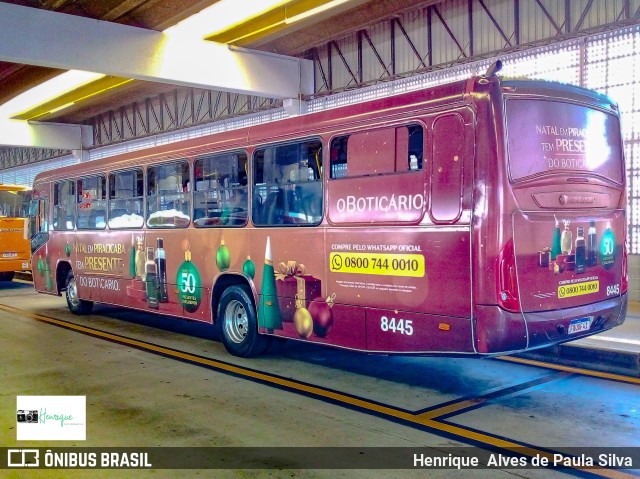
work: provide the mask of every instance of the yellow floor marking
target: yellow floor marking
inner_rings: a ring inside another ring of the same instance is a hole
[[[464,400],[447,405],[439,408],[433,409],[417,415],[413,417],[420,418],[421,420],[428,419],[433,419],[459,411],[484,403],[488,400],[485,398],[475,398],[468,400]]]
[[[640,378],[638,378],[611,373],[589,370],[581,368],[550,363],[511,356],[502,356],[494,359],[504,360],[505,361],[550,369],[579,374],[587,376],[598,377],[596,378],[611,380],[633,384],[640,384]]]

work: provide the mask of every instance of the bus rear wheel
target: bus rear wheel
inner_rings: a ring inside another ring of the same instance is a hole
[[[248,357],[258,355],[265,351],[269,344],[269,339],[258,332],[256,312],[248,286],[236,285],[226,289],[221,297],[217,316],[220,323],[220,335],[225,348],[233,355],[241,357]]]
[[[93,302],[80,299],[78,295],[77,286],[75,278],[72,271],[69,271],[66,281],[66,299],[69,310],[74,314],[81,315],[89,314],[91,311],[93,306]]]

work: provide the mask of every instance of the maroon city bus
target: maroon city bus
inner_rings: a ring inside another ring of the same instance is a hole
[[[627,306],[625,169],[617,105],[603,95],[577,87],[544,81],[510,80],[489,74],[430,88],[75,165],[39,174],[33,186],[37,227],[32,236],[34,285],[37,291],[65,296],[71,312],[84,315],[98,302],[214,324],[226,348],[236,356],[260,354],[274,338],[285,338],[368,352],[418,354],[498,355],[543,347],[601,332],[624,322]]]

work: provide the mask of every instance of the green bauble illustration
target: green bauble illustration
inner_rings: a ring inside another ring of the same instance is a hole
[[[53,279],[49,263],[49,259],[47,256],[44,261],[44,268],[43,272],[45,276],[45,286],[46,290],[50,292],[53,291],[54,286]]]
[[[185,251],[185,260],[178,269],[177,273],[176,282],[178,293],[178,298],[184,309],[189,312],[194,312],[198,309],[201,302],[201,290],[202,282],[198,271],[196,267],[191,261],[191,255],[190,251]]]
[[[67,257],[70,257],[71,253],[71,246],[68,244],[70,243],[66,243],[65,249],[65,253]]]
[[[45,265],[44,261],[42,257],[41,256],[38,260],[37,265],[37,269],[40,275],[42,276],[44,275]]]
[[[243,270],[244,274],[252,279],[255,277],[255,266],[253,262],[250,258],[250,256],[247,256],[247,258],[243,265]]]
[[[223,239],[220,246],[217,251],[216,256],[216,265],[220,271],[225,271],[229,268],[230,264],[230,253],[228,248],[225,243]]]

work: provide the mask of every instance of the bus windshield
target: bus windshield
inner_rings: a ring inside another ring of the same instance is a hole
[[[24,218],[28,216],[28,210],[30,198],[30,191],[24,191],[0,190],[0,217]]]
[[[619,184],[623,182],[623,177],[620,129],[618,118],[603,111],[572,103],[535,99],[519,99],[511,98],[506,100],[505,106],[508,140],[509,167],[512,181],[516,181],[550,173],[586,173],[600,176]]]

